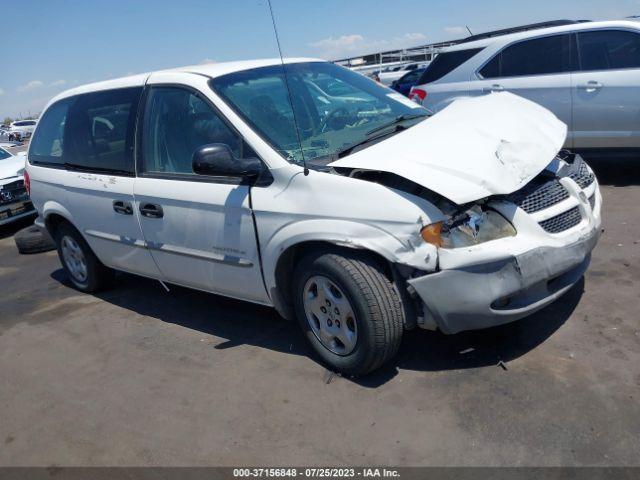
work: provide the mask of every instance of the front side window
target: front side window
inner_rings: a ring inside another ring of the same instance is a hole
[[[387,88],[383,87],[360,74],[326,62],[286,64],[286,78],[282,66],[263,67],[234,73],[215,78],[211,82],[212,88],[269,143],[287,159],[292,162],[325,163],[343,150],[369,138],[394,120],[407,121],[401,125],[407,128],[429,115],[427,110]]]
[[[176,87],[158,87],[150,89],[145,106],[142,145],[143,170],[150,173],[195,175],[192,168],[193,154],[198,148],[208,144],[219,143],[228,145],[236,157],[256,155],[244,151],[242,140],[203,99],[189,90]]]
[[[120,174],[134,174],[133,149],[136,112],[142,88],[127,88],[127,89],[104,91],[79,96],[70,110],[66,123],[64,141],[65,146],[64,160],[68,167]]]
[[[54,165],[63,164],[64,138],[65,125],[69,108],[75,100],[75,98],[70,98],[59,101],[48,108],[43,116],[31,142],[29,150],[29,161],[35,164],[49,164]]]
[[[578,42],[579,46],[581,70],[586,71],[618,69],[640,68],[640,35],[629,31],[614,30],[578,32]]]
[[[483,67],[480,72],[483,78],[513,77],[553,74],[571,71],[571,44],[570,35],[556,35],[519,42],[506,48]]]

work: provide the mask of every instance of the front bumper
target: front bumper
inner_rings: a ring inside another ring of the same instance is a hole
[[[515,225],[519,233],[515,236],[468,248],[440,251],[440,271],[408,280],[423,304],[424,317],[417,322],[424,328],[438,328],[445,333],[452,334],[462,331],[486,328],[511,322],[529,315],[551,303],[569,290],[584,274],[590,262],[591,252],[597,243],[601,232],[601,219],[600,212],[602,200],[596,182],[581,194],[576,184],[568,183],[572,197],[552,208],[566,209],[577,204],[582,218],[580,224],[560,234],[549,234],[540,227],[539,222],[546,213],[528,215],[514,206],[496,203],[495,208]]]
[[[444,333],[451,334],[462,331],[486,328],[511,322],[529,315],[551,303],[565,293],[580,279],[587,269],[590,261],[590,253],[598,241],[600,231],[593,231],[591,235],[581,241],[569,246],[560,248],[541,247],[503,260],[440,272],[409,281],[424,303],[425,315],[430,316]]]

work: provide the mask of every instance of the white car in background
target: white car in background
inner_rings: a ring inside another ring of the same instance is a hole
[[[382,70],[378,75],[379,80],[383,85],[387,86],[391,85],[394,81],[399,79],[407,73],[414,70],[418,68],[423,68],[429,65],[431,62],[424,62],[420,63],[413,63],[392,69],[388,71]]]
[[[569,127],[565,147],[579,150],[610,148],[640,149],[640,23],[631,21],[608,21],[604,22],[573,22],[567,25],[531,30],[461,43],[440,53],[411,90],[410,98],[437,113],[458,98],[480,96],[495,92],[510,92],[538,103],[552,112]]]
[[[37,124],[37,120],[32,119],[30,120],[21,120],[12,122],[10,126],[9,133],[18,133],[21,139],[29,138],[33,133]]]
[[[10,152],[4,147],[0,146],[0,225],[4,225],[20,218],[35,214],[36,213],[28,195],[24,180],[26,152],[22,152],[15,155]]]
[[[25,132],[12,131],[9,125],[3,125],[0,128],[0,141],[7,143],[14,142],[19,142],[22,138],[22,136]]]

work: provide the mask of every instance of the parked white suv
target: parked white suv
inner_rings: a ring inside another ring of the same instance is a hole
[[[570,128],[565,146],[574,149],[615,148],[640,148],[640,23],[631,21],[610,21],[606,22],[585,22],[500,36],[464,43],[448,48],[436,58],[410,93],[410,97],[436,113],[457,98],[482,95],[493,92],[508,91],[529,99],[549,109]]]
[[[34,131],[37,124],[37,120],[19,120],[11,123],[9,130],[10,133],[18,133],[20,139],[23,139],[31,137]]]
[[[286,60],[287,82],[279,59],[196,66],[135,76],[76,88],[53,98],[42,116],[29,148],[27,172],[39,219],[56,240],[61,261],[75,288],[91,293],[107,285],[115,269],[274,307],[286,318],[297,318],[311,345],[330,367],[351,375],[369,372],[390,359],[398,351],[403,331],[417,326],[451,333],[501,324],[524,317],[560,297],[583,275],[599,235],[601,199],[594,174],[578,156],[560,153],[567,127],[544,108],[508,93],[457,101],[434,117],[415,103],[361,75],[330,63],[305,59]],[[361,99],[351,103],[321,97],[309,83],[346,84],[332,93]]]

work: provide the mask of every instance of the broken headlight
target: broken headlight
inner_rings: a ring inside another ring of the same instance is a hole
[[[512,224],[496,211],[487,209],[483,210],[478,204],[463,212],[450,217],[447,221],[428,225],[421,230],[422,238],[427,242],[442,248],[458,248],[471,246],[498,239],[516,235],[516,231]]]

